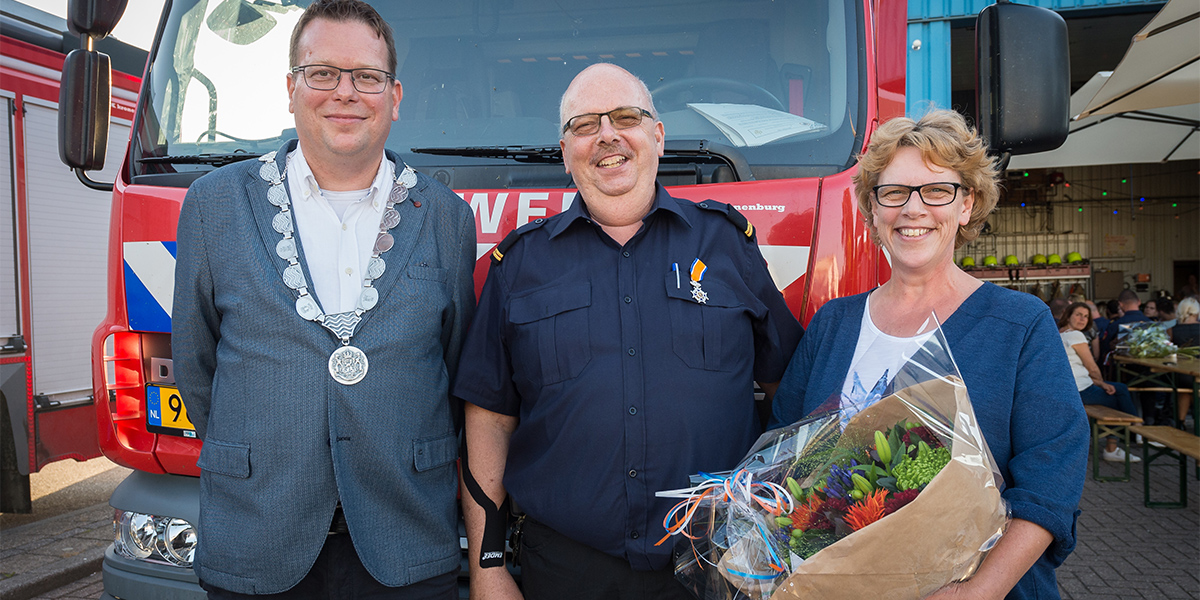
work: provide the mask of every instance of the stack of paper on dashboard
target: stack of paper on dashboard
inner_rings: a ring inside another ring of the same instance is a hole
[[[707,103],[690,103],[686,105],[702,115],[715,125],[736,147],[759,146],[787,137],[826,129],[825,125],[800,116],[757,105],[747,104]]]

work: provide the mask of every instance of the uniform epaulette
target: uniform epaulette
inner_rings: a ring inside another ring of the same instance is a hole
[[[491,252],[491,259],[493,264],[499,264],[502,260],[505,254],[516,242],[520,236],[527,232],[540,227],[546,222],[546,218],[539,218],[509,232],[506,236]]]
[[[748,239],[752,239],[754,234],[754,227],[745,216],[732,206],[724,203],[712,200],[707,200],[697,203],[697,207],[721,213],[743,233]]]

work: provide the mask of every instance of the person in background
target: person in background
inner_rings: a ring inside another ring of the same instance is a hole
[[[1157,300],[1151,299],[1141,305],[1142,312],[1150,321],[1157,321],[1159,316]]]
[[[1083,332],[1087,340],[1094,359],[1098,365],[1100,355],[1099,350],[1100,335],[1101,327],[1096,321],[1101,318],[1099,310],[1094,302],[1087,300],[1080,300],[1088,306],[1090,314],[1092,318],[1092,322],[1088,329]],[[1107,319],[1103,324],[1107,326]]]
[[[1090,307],[1083,303],[1074,303],[1069,306],[1058,322],[1061,337],[1072,371],[1083,404],[1102,405],[1136,416],[1137,409],[1133,402],[1127,387],[1122,383],[1104,381],[1098,368],[1083,332],[1091,328],[1092,320]],[[1110,436],[1107,441],[1107,449],[1100,454],[1103,460],[1122,463],[1126,458],[1126,450],[1117,447],[1117,439]],[[1130,453],[1129,458],[1131,462],[1140,462],[1140,458]]]
[[[998,200],[998,169],[980,138],[957,112],[935,109],[917,120],[898,117],[878,126],[854,176],[857,204],[875,241],[886,249],[892,261],[892,278],[871,292],[829,301],[816,312],[775,396],[774,426],[794,423],[858,380],[871,387],[903,357],[872,351],[875,341],[911,337],[932,313],[936,315],[965,382],[980,427],[1007,486],[1003,493],[1014,517],[1007,530],[970,580],[953,584],[930,596],[938,600],[961,598],[1058,599],[1055,570],[1076,546],[1075,526],[1086,468],[1089,434],[1087,421],[1055,324],[1045,303],[1035,297],[980,281],[958,268],[953,259],[955,249],[974,239]]]
[[[1110,317],[1114,315],[1119,306],[1114,309],[1108,302],[1098,307],[1097,304],[1088,301],[1089,306],[1093,311],[1093,329],[1097,332],[1096,336],[1098,341],[1102,336],[1110,321]]]
[[[1176,306],[1173,300],[1169,298],[1161,298],[1156,301],[1156,306],[1158,310],[1158,321],[1164,324],[1167,329],[1169,334],[1171,328],[1175,326],[1177,320],[1176,313]]]
[[[1111,353],[1117,341],[1118,334],[1122,325],[1139,322],[1146,322],[1151,321],[1140,309],[1140,299],[1134,291],[1126,289],[1121,291],[1117,298],[1120,316],[1110,321],[1101,344],[1101,353],[1105,358]]]
[[[1176,313],[1177,322],[1172,332],[1172,343],[1181,348],[1200,346],[1200,302],[1194,297],[1187,297],[1179,303]]]
[[[1056,321],[1063,315],[1063,312],[1070,303],[1066,300],[1061,298],[1053,298],[1048,304],[1051,315]]]
[[[1177,322],[1172,330],[1171,339],[1174,344],[1180,348],[1187,348],[1200,346],[1200,302],[1194,297],[1187,297],[1179,302],[1176,311]],[[1177,422],[1182,428],[1190,410],[1192,401],[1192,395],[1180,393],[1178,397]],[[1192,387],[1194,383],[1192,376],[1178,375],[1176,379],[1176,386],[1186,389]]]

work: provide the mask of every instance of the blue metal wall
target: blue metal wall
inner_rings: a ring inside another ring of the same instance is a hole
[[[946,108],[951,106],[951,20],[975,17],[984,7],[993,4],[995,0],[909,0],[908,8],[906,90],[906,114],[914,117],[924,113],[931,106]],[[1019,0],[1019,3],[1039,6],[1062,12],[1075,10],[1138,5],[1160,5],[1165,0]]]

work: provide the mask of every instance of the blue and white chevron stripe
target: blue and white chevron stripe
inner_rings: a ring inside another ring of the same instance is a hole
[[[169,333],[171,329],[171,313],[173,305],[174,277],[176,258],[176,242],[149,241],[145,242],[127,242],[123,243],[125,292],[130,330]]]

